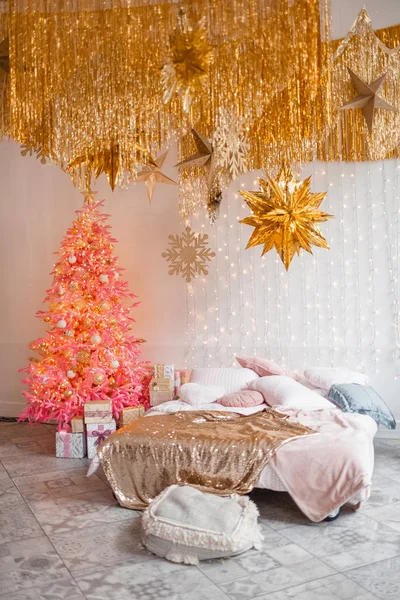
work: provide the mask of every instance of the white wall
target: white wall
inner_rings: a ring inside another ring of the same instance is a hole
[[[311,364],[345,364],[373,373],[373,381],[400,419],[399,383],[395,378],[400,372],[399,358],[396,353],[398,309],[399,192],[397,162],[383,164],[310,166],[305,171],[314,174],[314,191],[330,190],[324,207],[337,218],[321,227],[333,249],[329,251],[316,249],[315,260],[306,254],[295,258],[287,276],[273,252],[267,256],[261,269],[260,248],[244,250],[251,228],[246,226],[237,227],[237,218],[249,213],[235,197],[236,187],[231,185],[217,227],[211,229],[202,215],[192,218],[193,228],[210,232],[210,244],[217,248],[218,258],[212,265],[207,281],[198,280],[188,287],[190,312],[186,329],[186,285],[180,277],[169,277],[166,263],[160,255],[167,245],[169,234],[183,231],[178,219],[176,187],[157,185],[152,205],[148,205],[144,184],[131,185],[128,190],[111,193],[104,177],[97,184],[98,197],[105,197],[114,235],[119,241],[115,250],[125,268],[131,291],[138,294],[141,304],[135,311],[137,322],[135,333],[149,341],[143,348],[143,358],[183,364],[184,359],[197,364],[231,364],[234,351],[262,352],[299,368]],[[0,372],[1,382],[0,415],[16,415],[22,407],[20,376],[16,371],[28,363],[28,343],[43,333],[43,324],[34,317],[50,284],[53,256],[82,199],[68,177],[54,166],[43,166],[33,158],[21,157],[17,143],[3,142],[0,146],[1,275],[0,314]],[[333,37],[345,35],[363,5],[361,1],[333,0]],[[400,2],[396,0],[371,0],[366,4],[375,28],[400,23]],[[233,333],[219,332],[218,342],[212,341],[214,325],[222,320]],[[174,177],[175,156],[171,153],[165,164],[167,174]],[[247,189],[254,189],[255,174],[248,174],[241,181]],[[373,296],[370,291],[371,263],[376,270],[372,273]],[[234,279],[232,262],[240,279]]]

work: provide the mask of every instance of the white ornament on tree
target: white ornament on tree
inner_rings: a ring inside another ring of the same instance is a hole
[[[111,364],[112,368],[116,369],[117,368],[119,367],[119,363],[120,364],[118,360],[114,359],[115,360],[112,360]]]
[[[76,374],[74,371],[70,370],[68,371],[67,372],[67,376],[70,380],[71,379],[75,378]]]
[[[57,327],[61,329],[64,329],[65,328],[67,324],[65,320],[64,319],[60,319],[57,323]]]
[[[108,280],[108,275],[104,274],[103,274],[101,275],[100,275],[99,279],[101,283],[108,283],[109,279]]]
[[[75,264],[77,259],[76,260],[76,256],[72,255],[68,258],[69,263],[71,264]]]
[[[91,336],[90,340],[92,344],[97,344],[101,343],[101,338],[99,334],[95,334]]]

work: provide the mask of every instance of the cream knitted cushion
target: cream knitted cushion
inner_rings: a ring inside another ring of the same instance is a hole
[[[258,508],[247,496],[220,497],[213,494],[204,493],[190,486],[173,485],[162,492],[145,511],[142,518],[142,543],[151,552],[174,562],[189,564],[197,564],[199,560],[205,560],[236,555],[253,548],[260,549],[262,538],[258,524]]]

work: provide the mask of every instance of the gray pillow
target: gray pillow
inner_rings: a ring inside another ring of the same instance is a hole
[[[389,429],[396,429],[396,421],[393,415],[383,400],[375,390],[371,387],[353,383],[348,384],[335,384],[329,389],[328,399],[343,410],[345,412],[355,412],[369,416],[379,423],[385,426]]]

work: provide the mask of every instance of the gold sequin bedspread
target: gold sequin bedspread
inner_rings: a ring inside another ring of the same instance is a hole
[[[98,452],[104,471],[120,504],[131,509],[145,509],[154,498],[167,487],[174,484],[191,485],[203,491],[223,495],[249,493],[257,482],[263,469],[279,447],[291,440],[316,433],[311,429],[293,421],[270,409],[249,416],[243,416],[236,413],[212,411],[186,411],[168,415],[158,415],[141,418],[115,432],[103,442]]]

